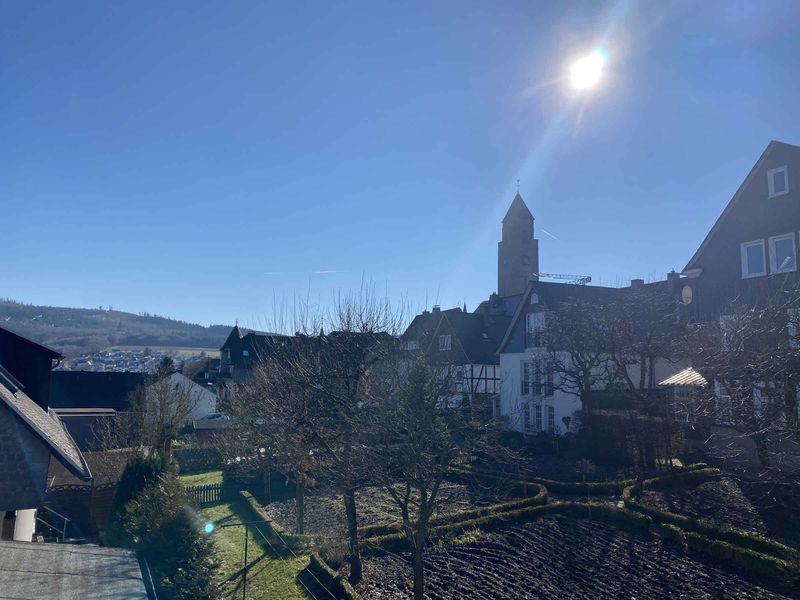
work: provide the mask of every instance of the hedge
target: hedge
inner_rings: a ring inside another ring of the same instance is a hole
[[[301,535],[290,533],[284,529],[276,522],[268,518],[262,510],[261,506],[254,496],[249,492],[241,489],[238,493],[256,519],[262,521],[263,525],[272,537],[281,538],[294,549],[303,549],[308,545],[313,543],[319,536],[307,535]]]
[[[547,489],[540,485],[530,484],[538,489],[537,495],[519,500],[473,509],[469,509],[435,517],[430,520],[429,525],[433,527],[471,520],[485,516],[514,510],[531,506],[538,506],[546,504],[548,500]],[[402,532],[402,523],[396,522],[392,523],[367,526],[359,529],[359,536],[365,538],[381,536]]]
[[[520,486],[535,484],[542,485],[551,492],[573,495],[595,495],[618,494],[623,493],[625,488],[636,483],[636,480],[631,479],[600,482],[574,482],[560,481],[536,477],[530,477],[526,476],[524,480],[516,480]],[[516,481],[513,475],[471,469],[450,469],[456,476],[470,475],[497,481]],[[681,468],[676,472],[671,472],[647,481],[658,481],[673,477],[708,468],[705,463],[696,463]]]
[[[348,581],[329,566],[316,551],[311,551],[309,564],[304,571],[312,575],[333,595],[340,600],[361,600],[360,596],[353,588]],[[302,572],[299,576],[298,577],[302,576]]]
[[[766,581],[779,588],[797,590],[800,586],[800,571],[790,562],[749,549],[740,547],[728,542],[712,539],[699,533],[688,531],[683,533],[683,537],[690,552],[701,554],[734,567],[755,578],[757,582],[762,584]]]
[[[683,515],[660,510],[640,503],[635,500],[641,492],[640,486],[634,485],[625,489],[623,493],[623,500],[626,507],[632,510],[651,517],[655,522],[676,526],[684,531],[699,533],[713,540],[717,540],[738,546],[742,548],[794,563],[800,563],[800,553],[793,548],[772,540],[728,527],[716,525],[706,521]],[[681,482],[705,480],[717,477],[720,472],[716,469],[707,469],[686,473]],[[643,484],[644,489],[668,489],[663,487],[664,481],[645,480]],[[676,485],[677,477],[666,483],[670,486]]]
[[[559,502],[538,506],[529,506],[515,510],[487,515],[479,518],[434,527],[429,530],[430,539],[451,539],[461,534],[475,529],[490,530],[507,525],[531,522],[550,515],[562,515],[580,518],[589,518],[612,524],[624,530],[646,535],[652,522],[650,518],[641,514],[606,504],[596,503]],[[405,534],[396,533],[367,539],[365,542],[377,548],[393,552],[408,550]]]

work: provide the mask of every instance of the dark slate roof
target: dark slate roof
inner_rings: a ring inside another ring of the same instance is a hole
[[[432,359],[438,359],[450,362],[456,361],[466,364],[498,364],[499,360],[496,351],[511,320],[508,316],[464,312],[460,307],[455,309],[426,311],[416,316],[403,335],[403,340],[416,340],[420,345],[420,349],[429,354]],[[455,339],[451,340],[451,352],[446,354],[439,353],[437,345],[437,336],[450,333]]]
[[[520,218],[533,220],[532,214],[519,193],[518,191],[502,221],[504,222],[510,219],[516,219]]]
[[[91,474],[80,451],[55,414],[48,414],[23,392],[16,381],[5,369],[0,366],[0,402],[4,403],[16,417],[22,421],[49,447],[57,458],[61,462],[77,476],[85,480],[91,480]]]
[[[49,355],[49,358],[54,359],[63,358],[63,355],[58,351],[41,343],[37,342],[6,327],[0,327],[0,337],[5,338],[9,341],[15,344],[21,344],[29,347],[43,354]]]
[[[148,596],[136,554],[131,550],[91,545],[49,544],[22,542],[0,541],[0,595],[5,598],[47,598],[63,600],[85,600],[93,598],[102,598],[108,600],[146,600]]]
[[[125,411],[129,409],[130,395],[136,388],[144,384],[146,374],[138,372],[103,372],[81,371],[53,371],[51,375],[51,395],[49,404],[50,408],[109,408],[120,411]]]
[[[51,409],[58,417],[80,450],[84,452],[100,450],[102,440],[98,438],[98,433],[103,426],[112,428],[116,425],[118,413],[113,409],[81,408],[77,409],[70,408],[66,409]]]

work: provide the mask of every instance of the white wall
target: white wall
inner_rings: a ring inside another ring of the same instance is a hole
[[[524,405],[528,404],[531,411],[531,428],[528,433],[537,433],[536,426],[535,411],[538,406],[542,413],[542,431],[548,430],[547,407],[553,407],[555,415],[555,432],[559,435],[567,434],[567,427],[563,421],[563,417],[570,417],[569,432],[577,431],[579,424],[575,413],[581,409],[581,401],[577,396],[555,389],[552,396],[544,397],[525,396],[521,394],[521,364],[523,360],[531,360],[533,350],[522,353],[501,354],[500,358],[501,376],[501,416],[507,418],[509,427],[517,431],[524,432]],[[554,383],[558,386],[558,373],[554,378]]]
[[[169,380],[170,386],[180,386],[181,389],[187,391],[191,396],[194,406],[190,415],[188,416],[187,421],[201,419],[212,413],[216,412],[217,400],[217,395],[205,388],[197,384],[181,373],[176,372],[169,376]]]

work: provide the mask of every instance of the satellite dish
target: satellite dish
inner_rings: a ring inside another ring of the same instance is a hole
[[[693,297],[693,291],[690,285],[685,285],[682,289],[681,296],[681,300],[684,305],[688,305],[691,304]]]

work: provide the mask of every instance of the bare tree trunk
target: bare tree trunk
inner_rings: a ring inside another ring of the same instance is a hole
[[[348,531],[350,556],[349,560],[350,564],[350,573],[349,580],[351,584],[356,585],[361,579],[363,574],[358,535],[357,524],[357,514],[355,500],[355,490],[349,487],[344,494],[344,500]]]
[[[415,539],[413,562],[413,596],[414,600],[424,600],[425,581],[424,578],[424,559],[427,534],[428,516],[427,517],[428,510],[427,493],[423,490],[420,497],[419,517]]]
[[[271,489],[271,461],[269,455],[267,455],[264,466],[263,479],[263,491],[265,500],[265,504],[271,502],[272,498]]]
[[[402,520],[403,530],[405,534],[409,545],[409,548],[412,552],[414,548],[414,534],[409,515],[408,507],[407,503],[402,505],[401,506],[401,514]]]
[[[296,503],[297,523],[296,525],[297,533],[301,535],[304,533],[304,492],[305,486],[302,482],[302,478],[298,476],[296,479]]]

